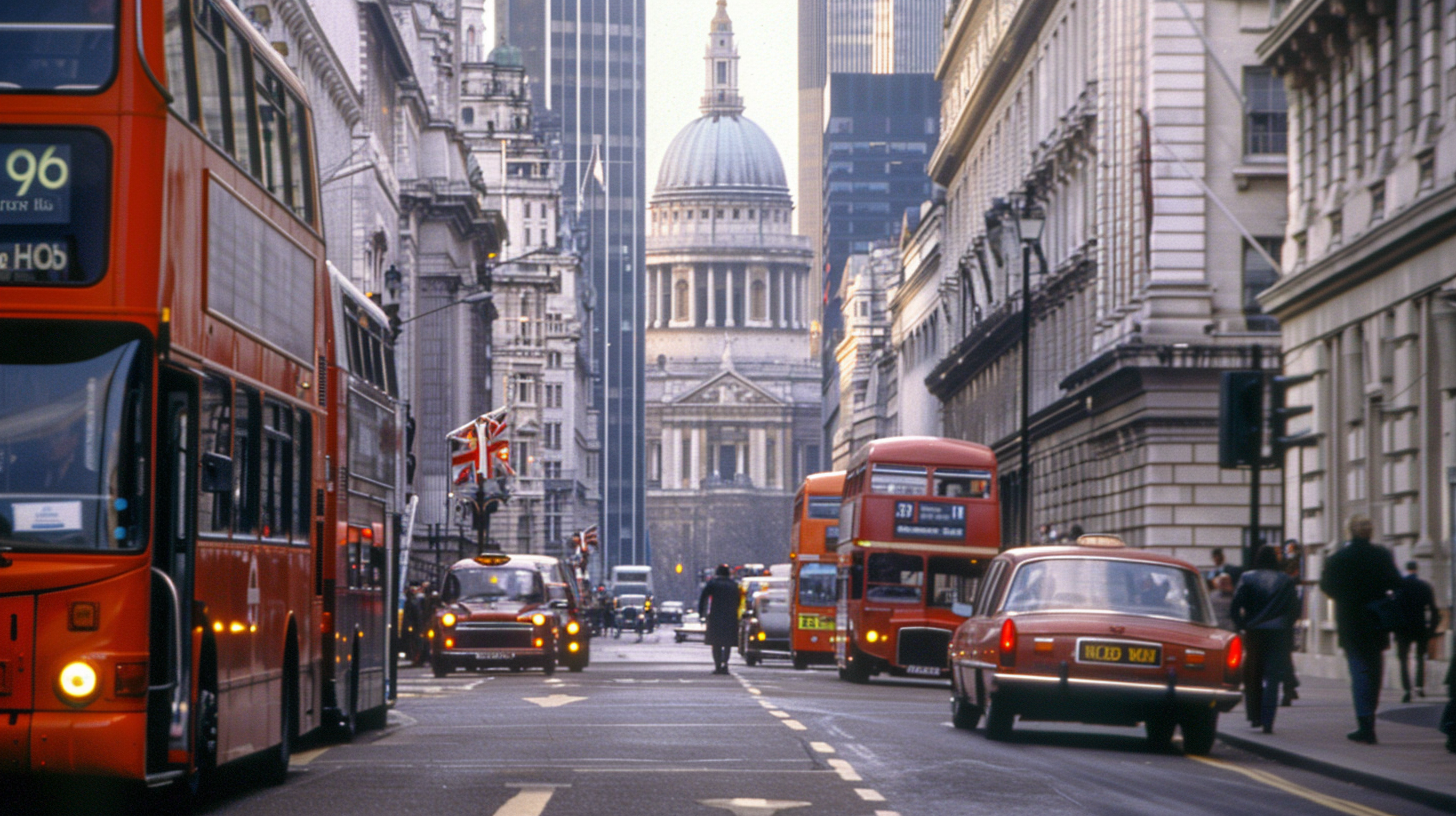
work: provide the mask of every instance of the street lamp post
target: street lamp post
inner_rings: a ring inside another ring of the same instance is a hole
[[[1030,543],[1033,534],[1032,493],[1032,475],[1030,459],[1031,441],[1029,437],[1031,389],[1031,296],[1030,289],[1032,246],[1038,242],[1045,223],[1044,211],[1029,194],[1012,196],[1011,213],[1017,224],[1017,231],[1022,250],[1021,299],[1021,342],[1020,448],[1020,466],[1022,501],[1023,529],[1025,539]]]

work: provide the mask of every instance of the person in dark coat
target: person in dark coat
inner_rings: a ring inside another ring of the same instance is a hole
[[[1415,645],[1415,691],[1418,697],[1424,697],[1425,664],[1428,654],[1428,645],[1439,624],[1441,615],[1431,585],[1419,578],[1417,561],[1409,561],[1406,565],[1407,574],[1396,592],[1396,600],[1400,610],[1401,626],[1394,631],[1404,696],[1402,702],[1411,702],[1412,687],[1409,667],[1411,647]]]
[[[731,577],[730,568],[725,564],[716,568],[715,577],[706,584],[701,592],[698,607],[700,616],[706,621],[705,641],[712,649],[715,666],[714,674],[728,674],[728,661],[733,647],[737,641],[741,591],[739,585]]]
[[[1350,740],[1368,744],[1376,744],[1374,725],[1383,673],[1383,653],[1389,646],[1389,635],[1370,605],[1401,585],[1401,577],[1390,552],[1371,542],[1373,523],[1369,516],[1355,515],[1348,523],[1349,541],[1326,560],[1319,583],[1320,589],[1334,601],[1338,644],[1345,651],[1351,677],[1352,694],[1358,727],[1347,735]]]
[[[1234,625],[1244,633],[1245,645],[1244,677],[1246,712],[1252,726],[1261,728],[1265,734],[1271,733],[1277,709],[1280,684],[1284,682],[1291,659],[1293,626],[1299,609],[1297,588],[1293,579],[1279,568],[1279,551],[1274,545],[1262,545],[1256,553],[1252,569],[1243,573],[1233,594],[1231,614]]]

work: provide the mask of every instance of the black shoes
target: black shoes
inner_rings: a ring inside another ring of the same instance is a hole
[[[1401,700],[1402,703],[1410,703],[1412,695],[1408,690],[1404,694]]]
[[[726,665],[720,665],[714,668],[713,674],[718,675],[726,675],[729,673],[728,669]]]
[[[1356,742],[1373,745],[1377,743],[1374,727],[1374,716],[1359,716],[1357,719],[1359,727],[1354,731],[1347,734],[1347,739]]]

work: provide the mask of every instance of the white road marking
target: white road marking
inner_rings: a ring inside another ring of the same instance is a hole
[[[494,812],[494,816],[540,816],[544,811],[547,804],[554,794],[554,788],[546,787],[532,787],[523,789]]]
[[[832,754],[836,752],[833,746],[829,745],[827,742],[810,742],[811,749],[819,753]]]
[[[808,806],[810,802],[738,797],[731,799],[721,799],[699,800],[699,804],[727,810],[738,816],[772,816],[779,811]]]
[[[756,688],[750,687],[746,689],[750,694],[755,695],[760,695],[761,691]]]
[[[290,766],[305,766],[324,753],[330,748],[322,748],[293,753],[290,758]]]
[[[769,709],[768,712],[773,716],[778,717],[783,719],[787,719],[791,716],[788,713],[780,710],[773,709]]]
[[[862,800],[866,801],[879,802],[886,801],[884,797],[876,791],[872,789],[862,788],[856,788],[855,790]]]
[[[807,730],[806,726],[794,719],[785,719],[780,721],[792,730],[799,731]]]
[[[848,761],[840,759],[829,759],[828,763],[844,781],[862,781],[862,777],[855,771]]]
[[[875,816],[901,816],[898,812],[894,811],[884,810],[875,810]]]
[[[765,699],[759,698],[757,701],[760,705],[766,708],[774,708],[775,704]]]
[[[555,694],[545,697],[527,697],[522,699],[526,701],[537,705],[544,708],[550,708],[559,707],[587,699],[586,697],[578,697],[562,694]]]

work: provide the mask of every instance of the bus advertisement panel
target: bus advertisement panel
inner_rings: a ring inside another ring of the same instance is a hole
[[[970,599],[986,562],[1000,551],[996,459],[986,446],[959,440],[924,437],[899,437],[874,440],[855,453],[847,469],[839,525],[834,643],[836,663],[843,679],[861,683],[881,672],[939,677],[947,675],[950,635],[965,617],[959,602]]]
[[[795,668],[803,670],[813,663],[828,663],[834,661],[835,589],[839,516],[845,475],[844,470],[812,474],[805,478],[795,497],[791,530],[790,644]]]

